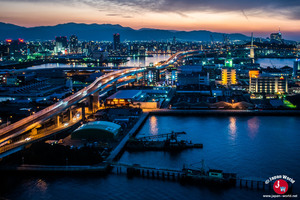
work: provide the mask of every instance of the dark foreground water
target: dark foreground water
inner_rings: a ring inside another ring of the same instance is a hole
[[[128,163],[136,163],[149,166],[158,167],[182,168],[183,164],[192,164],[196,167],[203,158],[207,166],[211,168],[222,169],[227,172],[234,172],[243,177],[257,177],[266,178],[276,175],[287,175],[295,179],[294,188],[294,193],[300,195],[300,117],[201,117],[151,116],[140,131],[138,136],[152,135],[174,131],[186,131],[188,135],[183,138],[191,140],[195,143],[203,143],[205,148],[187,150],[180,153],[156,152],[131,153],[125,152],[120,161]],[[206,199],[267,199],[262,197],[263,194],[270,194],[271,192],[237,188],[225,189],[217,189],[198,186],[184,185],[176,182],[138,178],[127,179],[125,175],[112,175],[106,177],[84,176],[77,177],[67,176],[41,176],[16,178],[16,177],[1,179],[1,185],[6,184],[1,191],[1,196],[5,199],[111,199],[115,200],[124,199]]]

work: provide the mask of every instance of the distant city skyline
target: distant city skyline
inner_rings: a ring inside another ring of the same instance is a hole
[[[231,0],[223,1],[213,0],[209,1],[185,0],[159,0],[154,2],[149,0],[138,1],[138,0],[66,0],[55,0],[51,1],[37,0],[2,0],[0,8],[0,21],[26,27],[45,26],[73,22],[77,23],[118,24],[136,29],[145,28],[152,28],[168,30],[190,31],[193,30],[206,30],[218,32],[233,33],[242,33],[248,35],[253,31],[256,37],[267,37],[273,32],[278,32],[279,26],[283,34],[283,38],[300,41],[300,1],[294,0],[266,0],[262,1],[254,0],[250,2],[245,0]]]

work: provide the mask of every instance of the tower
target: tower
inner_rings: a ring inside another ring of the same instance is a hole
[[[255,54],[254,53],[253,40],[253,31],[251,34],[251,41],[250,54],[251,62],[254,63]]]
[[[280,38],[281,41],[282,39],[282,35],[280,29],[280,25],[279,28],[278,34]]]

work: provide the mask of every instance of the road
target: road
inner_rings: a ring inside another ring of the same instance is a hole
[[[128,76],[132,76],[138,73],[142,72],[146,70],[146,68],[132,68],[128,69],[123,69],[116,71],[108,73],[102,76],[97,78],[93,83],[72,95],[44,109],[32,115],[10,125],[4,128],[0,129],[0,146],[4,147],[7,145],[2,145],[11,139],[20,135],[25,132],[30,130],[41,124],[47,120],[65,111],[73,105],[75,105],[81,101],[94,93],[107,89],[106,87],[116,81],[123,78]],[[158,69],[162,69],[175,62],[181,57],[189,53],[190,52],[178,52],[170,57],[168,60],[160,65],[156,66]],[[23,140],[23,144],[27,144]],[[195,53],[192,50],[191,53]],[[27,143],[32,142],[31,140]]]
[[[0,144],[5,141],[13,137],[15,137],[24,132],[30,130],[40,124],[52,117],[64,111],[71,106],[76,104],[85,98],[94,93],[102,90],[108,85],[126,76],[132,75],[136,73],[140,72],[144,70],[144,68],[134,68],[130,69],[125,69],[110,73],[102,76],[96,79],[93,83],[74,94],[60,101],[59,102],[36,113],[35,114],[23,119],[0,130],[0,138],[1,136]]]

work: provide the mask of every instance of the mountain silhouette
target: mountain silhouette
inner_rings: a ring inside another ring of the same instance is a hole
[[[0,40],[22,38],[28,41],[31,40],[54,40],[56,36],[65,36],[69,37],[73,34],[77,35],[79,40],[84,41],[84,40],[89,41],[93,40],[96,41],[112,41],[113,35],[115,33],[119,33],[121,36],[121,41],[132,41],[139,40],[137,41],[145,40],[149,41],[153,40],[158,41],[163,40],[167,40],[171,41],[174,36],[177,40],[188,41],[211,41],[211,37],[215,41],[223,41],[225,35],[232,40],[246,40],[250,38],[242,34],[236,33],[231,34],[212,32],[204,30],[186,31],[162,30],[158,29],[144,28],[137,30],[133,29],[129,27],[124,27],[120,25],[104,24],[94,24],[72,23],[60,24],[53,26],[44,26],[32,27],[28,28],[11,24],[4,23],[0,22]]]

